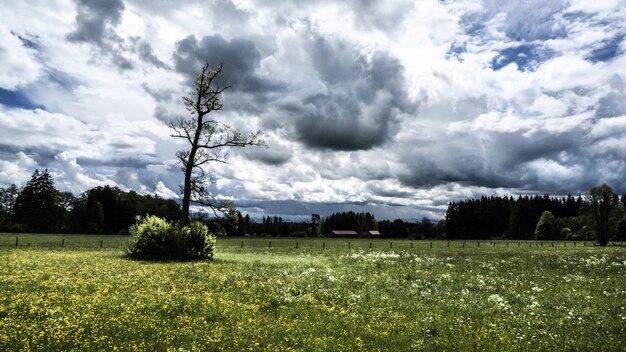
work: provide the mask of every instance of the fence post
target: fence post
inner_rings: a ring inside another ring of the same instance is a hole
[[[392,248],[392,242],[390,242],[390,248]]]
[[[477,241],[477,247],[480,247],[480,243],[481,242]]]
[[[296,243],[296,247],[295,248],[297,249],[299,245],[298,240]]]
[[[448,249],[450,247],[450,243],[448,240],[447,245]]]
[[[410,248],[413,248],[413,243],[411,240],[410,244]]]
[[[61,247],[64,247],[64,239],[63,237]]]
[[[18,247],[19,239],[19,237],[16,237],[16,247]]]
[[[100,248],[103,248],[103,240],[101,240],[100,243]]]
[[[243,248],[244,242],[242,239],[240,247]]]
[[[322,245],[323,249],[325,249],[325,240],[323,243],[323,247]]]

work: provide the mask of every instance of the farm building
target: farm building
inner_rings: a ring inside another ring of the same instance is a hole
[[[363,231],[360,233],[360,237],[367,238],[381,238],[381,235],[379,231],[377,230],[371,230],[369,231]]]
[[[330,234],[330,237],[341,238],[349,238],[358,237],[358,233],[355,231],[336,230],[332,230]]]

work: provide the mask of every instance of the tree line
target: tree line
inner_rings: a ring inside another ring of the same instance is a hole
[[[116,187],[104,186],[95,187],[76,196],[69,192],[61,192],[56,189],[53,178],[47,170],[42,171],[36,170],[24,187],[20,189],[15,185],[0,189],[0,231],[5,232],[64,233],[109,234],[127,233],[128,229],[135,221],[136,216],[150,214],[159,216],[172,221],[179,221],[182,213],[180,208],[176,201],[163,199],[149,195],[141,195],[133,191],[124,191]]]
[[[470,199],[449,203],[445,218],[446,224],[446,239],[488,239],[499,238],[523,240],[528,239],[551,240],[597,240],[603,245],[609,240],[626,240],[626,195],[618,196],[607,184],[599,186],[593,187],[583,196],[552,197],[548,195],[520,196],[516,198],[507,196],[484,196],[479,199]]]
[[[590,188],[584,196],[551,197],[547,195],[519,196],[488,196],[449,203],[444,221],[434,222],[427,218],[412,222],[399,219],[378,221],[370,212],[338,212],[322,218],[319,214],[312,214],[310,221],[290,222],[278,216],[265,216],[258,222],[232,207],[225,217],[202,218],[214,234],[229,236],[326,237],[334,230],[351,230],[361,234],[374,230],[378,230],[383,238],[444,239],[479,239],[598,240],[602,245],[611,240],[626,240],[626,195],[617,196],[607,184]],[[58,191],[49,172],[36,170],[23,189],[13,185],[0,189],[0,232],[13,232],[111,234],[126,233],[138,216],[155,215],[170,221],[180,221],[183,215],[180,205],[174,200],[139,194],[133,191],[124,191],[116,187],[98,186],[75,196],[71,193]]]
[[[439,238],[445,238],[445,222],[442,220],[436,223],[425,217],[418,221],[412,222],[399,219],[378,221],[373,214],[366,212],[355,212],[351,211],[334,213],[326,217],[322,217],[318,214],[311,214],[311,220],[296,222],[283,220],[281,216],[263,216],[259,223],[246,214],[245,216],[236,210],[224,217],[205,219],[212,232],[224,236],[260,236],[283,237],[327,237],[334,230],[347,230],[354,231],[361,235],[371,230],[378,230],[382,238],[412,238],[416,239]]]

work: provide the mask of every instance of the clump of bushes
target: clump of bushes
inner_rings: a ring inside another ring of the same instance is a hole
[[[177,223],[173,223],[156,216],[149,215],[144,217],[136,217],[136,223],[129,228],[130,238],[126,247],[126,254],[132,258],[154,260],[178,260],[201,259],[209,259],[213,256],[216,239],[214,235],[210,234],[207,227],[203,224],[199,222],[194,222],[187,226],[182,227]]]

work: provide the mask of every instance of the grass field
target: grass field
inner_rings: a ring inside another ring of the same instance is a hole
[[[459,242],[430,242],[386,241],[369,241],[281,239],[257,239],[237,239],[219,239],[216,257],[213,261],[152,263],[124,259],[122,251],[124,236],[20,235],[17,249],[14,235],[0,235],[0,350],[99,350],[184,351],[205,350],[420,351],[478,350],[497,351],[573,350],[588,351],[626,351],[626,248],[617,246],[605,248],[558,242],[537,243],[497,242],[495,247],[491,243]]]

